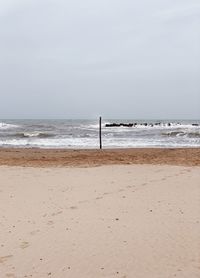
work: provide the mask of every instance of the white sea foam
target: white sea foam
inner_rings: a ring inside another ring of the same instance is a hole
[[[0,147],[23,147],[54,148],[75,148],[79,149],[84,148],[99,148],[98,122],[92,121],[52,121],[41,120],[39,121],[20,121],[18,126],[18,121],[7,121],[10,123],[2,122],[0,124]],[[134,127],[125,127],[121,126],[113,127],[105,127],[105,124],[112,124],[108,121],[102,122],[102,139],[104,148],[153,147],[200,147],[200,122],[198,121],[193,123],[184,121],[180,123],[173,122],[169,123],[165,121],[164,123],[158,123],[152,122],[152,127],[150,122],[145,123],[140,121]],[[115,122],[120,123],[120,120]]]
[[[36,131],[34,132],[25,132],[23,133],[24,137],[38,137],[40,134],[41,133]]]
[[[88,125],[83,124],[81,125],[81,129],[85,129],[90,130],[98,129],[99,127],[99,123],[95,124],[86,124]]]
[[[79,149],[84,148],[99,148],[99,143],[98,138],[59,138],[49,139],[23,138],[21,139],[17,139],[3,140],[5,141],[0,140],[0,146],[5,147],[13,146],[16,147],[28,147],[49,148],[75,148]],[[146,138],[148,139],[140,138],[134,139],[123,137],[125,138],[115,138],[103,137],[103,148],[117,148],[152,147],[191,147],[191,145],[194,147],[199,147],[200,145],[198,140],[193,139],[184,141],[172,140],[167,140],[159,138],[155,139]]]
[[[23,147],[35,147],[54,148],[96,148],[98,145],[98,140],[96,140],[89,138],[66,138],[60,139],[62,138],[56,139],[37,139],[33,140],[26,138],[22,138],[24,139],[19,139],[3,140],[5,141],[0,140],[0,146],[4,147],[8,146]]]
[[[20,126],[16,125],[3,122],[0,122],[0,129],[4,130],[9,129],[16,128]]]

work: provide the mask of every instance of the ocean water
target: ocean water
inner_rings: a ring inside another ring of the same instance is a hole
[[[74,149],[93,148],[91,149],[99,148],[99,130],[98,119],[96,120],[0,120],[0,147],[52,148],[69,148]],[[150,121],[144,120],[113,120],[102,120],[102,140],[104,148],[112,148],[157,147],[170,147],[174,148],[187,147],[200,147],[200,120],[195,120],[191,121],[187,120],[161,120],[154,120]],[[130,127],[125,127],[121,126],[117,127],[107,127],[104,125],[113,123],[134,123],[134,126]]]

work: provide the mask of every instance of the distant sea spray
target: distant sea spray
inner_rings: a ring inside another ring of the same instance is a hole
[[[98,121],[92,120],[0,120],[0,147],[20,147],[31,148],[35,147],[42,148],[69,148],[73,149],[94,148],[99,148],[98,133]],[[186,120],[182,121],[172,120],[159,121],[135,120],[120,120],[104,120],[102,124],[102,130],[103,148],[118,148],[151,147],[168,147],[172,148],[187,147],[200,147],[200,120],[192,121]],[[117,126],[112,126],[114,122]]]

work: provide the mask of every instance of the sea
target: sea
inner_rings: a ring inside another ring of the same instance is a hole
[[[0,147],[3,148],[9,147],[10,148],[50,148],[85,149],[99,149],[99,120],[43,120],[4,120],[6,119],[0,121]],[[168,148],[195,147],[200,147],[200,120],[141,120],[131,119],[127,120],[121,119],[102,119],[102,142],[103,148],[157,148]],[[130,123],[130,126],[125,126]]]

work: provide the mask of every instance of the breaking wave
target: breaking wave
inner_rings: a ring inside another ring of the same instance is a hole
[[[0,122],[0,129],[4,130],[9,129],[16,128],[20,127],[18,125],[10,124],[2,122]]]
[[[41,132],[21,132],[13,134],[13,137],[20,138],[47,138],[54,137],[55,135],[51,133]]]
[[[98,121],[90,120],[51,120],[22,120],[18,121],[10,120],[0,120],[0,147],[25,147],[30,148],[34,147],[45,148],[99,148],[99,126]],[[172,121],[165,121],[161,122],[157,121],[150,121],[120,120],[113,120],[116,125],[116,129],[111,119],[102,122],[102,142],[104,148],[143,147],[200,147],[200,121],[182,121],[178,122]],[[134,125],[127,126],[130,122]]]
[[[200,138],[200,131],[189,132],[181,131],[172,131],[170,132],[162,133],[162,135],[170,137],[181,137],[196,138]]]

